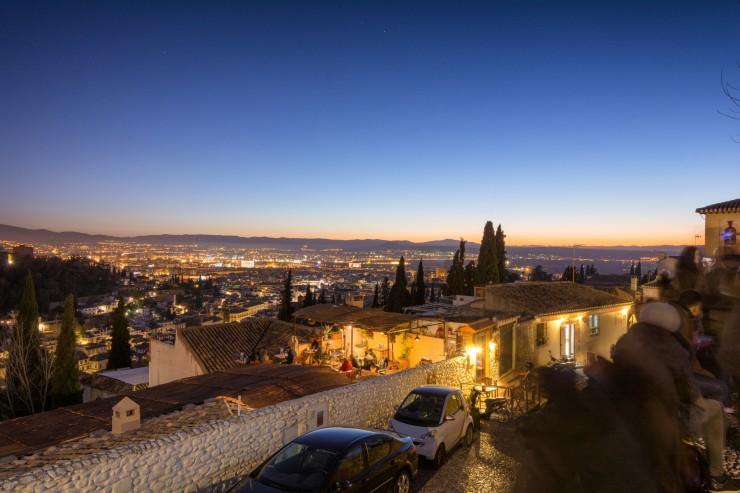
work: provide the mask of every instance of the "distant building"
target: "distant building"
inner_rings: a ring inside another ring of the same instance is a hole
[[[736,237],[736,228],[740,226],[740,198],[728,201],[709,205],[702,207],[696,209],[696,212],[704,216],[705,224],[704,241],[705,239],[705,256],[717,258],[722,255],[733,254],[740,254],[740,248],[738,248]]]
[[[25,245],[19,245],[12,248],[12,258],[13,262],[19,262],[27,258],[33,259],[34,254],[33,253],[33,248]]]

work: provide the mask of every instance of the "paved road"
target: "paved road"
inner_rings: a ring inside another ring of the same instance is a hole
[[[411,493],[499,493],[512,491],[518,465],[517,458],[521,452],[521,447],[514,434],[513,424],[503,424],[493,420],[485,421],[481,421],[481,429],[471,447],[458,446],[448,457],[447,463],[438,470],[434,470],[428,463],[421,462],[418,476],[414,481],[411,489]]]

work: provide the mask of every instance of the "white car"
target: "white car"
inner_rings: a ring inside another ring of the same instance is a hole
[[[432,461],[435,467],[441,466],[445,461],[447,452],[462,440],[466,446],[471,446],[473,439],[473,420],[468,404],[460,390],[452,387],[438,386],[422,386],[412,390],[397,409],[390,422],[390,429],[412,438],[420,456]]]

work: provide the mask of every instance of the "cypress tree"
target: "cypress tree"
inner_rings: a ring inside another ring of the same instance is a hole
[[[578,275],[578,283],[582,284],[585,283],[585,277],[584,266],[585,265],[581,264],[580,269]]]
[[[374,289],[373,299],[371,307],[374,308],[378,308],[380,307],[379,298],[379,284],[376,282]]]
[[[506,263],[505,236],[500,223],[497,228],[495,238],[498,281],[495,282],[506,282],[507,278]]]
[[[634,261],[633,261],[630,268],[630,276],[634,276],[635,274],[635,266]]]
[[[312,306],[314,304],[313,295],[313,294],[310,288],[310,284],[307,283],[306,288],[306,290],[304,298],[302,305],[304,307]]]
[[[70,294],[65,298],[64,313],[61,328],[58,338],[56,352],[54,358],[51,385],[51,395],[53,407],[82,403],[82,392],[78,364],[75,351],[76,343],[76,337],[74,311],[74,296]]]
[[[434,303],[436,301],[435,294],[435,283],[434,280],[430,291],[429,301],[430,303]]]
[[[410,306],[412,302],[410,293],[407,288],[407,282],[405,272],[405,261],[403,256],[401,256],[396,270],[396,280],[390,291],[389,304],[386,311],[398,312],[400,313],[404,307]]]
[[[475,282],[476,274],[476,267],[473,261],[471,261],[465,266],[464,275],[464,289],[463,294],[469,296],[473,295],[474,291]]]
[[[321,304],[326,304],[326,299],[325,288],[322,288],[320,294],[318,298],[318,303]]]
[[[478,262],[474,280],[475,284],[488,284],[498,282],[499,278],[496,242],[496,238],[491,220],[485,224],[478,257]]]
[[[390,301],[390,291],[391,289],[389,279],[386,275],[384,277],[382,285],[381,290],[380,306],[387,309],[388,305]]]
[[[420,259],[417,271],[416,282],[416,287],[414,303],[416,305],[421,305],[425,303],[426,287],[424,281],[424,276],[423,261]]]
[[[292,296],[292,270],[289,269],[284,279],[283,286],[280,295],[280,306],[277,318],[283,321],[290,321],[294,310],[291,304]]]
[[[131,366],[131,358],[130,335],[128,324],[125,314],[125,307],[121,298],[117,307],[113,312],[111,338],[111,348],[107,365],[107,369],[111,369],[126,368]]]
[[[8,350],[8,359],[6,367],[6,392],[11,413],[23,415],[30,414],[44,410],[48,389],[49,373],[46,366],[47,361],[46,354],[41,348],[38,327],[38,311],[33,280],[29,270],[20,304],[15,326],[11,335],[11,341]]]
[[[461,238],[459,249],[454,253],[452,264],[448,272],[446,286],[446,294],[451,295],[458,295],[464,293],[464,274],[465,246],[466,241]]]
[[[635,270],[635,275],[639,277],[642,277],[642,273],[641,262],[639,259],[636,267]]]

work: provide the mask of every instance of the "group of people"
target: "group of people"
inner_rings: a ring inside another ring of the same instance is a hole
[[[560,369],[538,368],[537,373],[548,402],[539,413],[524,418],[518,429],[526,447],[515,491],[638,491],[643,492],[740,491],[740,483],[728,476],[724,463],[727,416],[735,412],[732,397],[740,380],[740,275],[736,256],[719,259],[709,270],[702,265],[700,252],[694,247],[688,247],[681,254],[674,275],[664,280],[663,299],[637,305],[636,321],[612,348],[612,361],[602,358],[586,368],[587,385],[577,384],[574,372]],[[706,453],[697,454],[695,444],[702,442]],[[703,464],[707,477],[701,476]]]
[[[356,370],[358,374],[363,370],[369,371],[382,372],[387,368],[388,362],[387,358],[383,358],[380,362],[372,348],[368,348],[363,358],[361,358],[354,354],[350,356],[345,356],[338,370],[341,371],[345,371]]]

